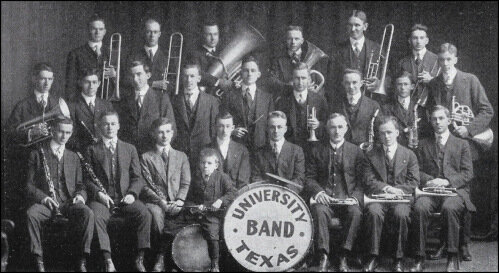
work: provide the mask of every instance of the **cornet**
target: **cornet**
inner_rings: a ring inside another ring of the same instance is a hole
[[[372,198],[367,197],[369,196],[364,195],[364,205],[366,206],[371,203],[409,203],[412,201],[409,199],[412,195],[411,194],[407,194],[399,195],[385,193],[383,194],[375,194],[371,195]]]
[[[416,199],[422,196],[439,197],[450,197],[457,196],[457,192],[456,188],[433,187],[432,187],[426,187],[421,190],[418,188],[415,189],[415,197]]]
[[[309,108],[308,104],[307,107],[307,119],[316,119],[316,108],[314,107]],[[314,142],[318,141],[318,140],[315,133],[315,129],[310,128],[309,130],[310,134],[309,138],[306,140],[310,142]]]

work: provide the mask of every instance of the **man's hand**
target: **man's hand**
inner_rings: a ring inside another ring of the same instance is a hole
[[[358,205],[358,200],[354,198],[346,198],[345,201],[353,205]]]
[[[248,132],[248,130],[246,128],[242,127],[238,127],[234,129],[232,133],[235,136],[239,138],[244,137]]]
[[[324,192],[320,192],[316,195],[315,199],[317,202],[318,203],[327,206],[329,205],[329,196]]]
[[[463,126],[456,126],[455,128],[455,132],[457,133],[460,138],[465,138],[469,137],[469,133],[467,127]]]
[[[167,89],[169,82],[170,81],[164,80],[156,80],[158,81],[153,81],[152,85],[152,89],[153,88],[161,90],[167,90]]]
[[[106,69],[105,67],[104,73],[104,77],[107,78],[115,78],[117,74],[116,75],[116,71],[114,67],[107,67]]]
[[[316,117],[314,118],[308,118],[307,121],[307,127],[314,130],[318,128],[320,124],[320,123]]]
[[[79,194],[77,194],[73,199],[73,204],[79,204],[77,203],[85,204],[85,201],[83,197]]]
[[[48,136],[49,134],[48,126],[47,123],[44,122],[36,124],[32,129],[31,128],[30,134],[32,138],[37,138],[43,136]]]
[[[56,201],[54,201],[51,197],[47,197],[42,200],[42,204],[43,204],[48,207],[51,211],[59,207],[59,206]]]
[[[165,213],[168,213],[169,211],[169,205],[167,201],[163,200],[162,199],[159,203],[159,205]]]
[[[379,79],[377,77],[373,77],[373,78],[366,79],[365,84],[366,87],[368,91],[373,91],[378,87],[379,83]]]
[[[232,86],[232,81],[228,80],[229,79],[220,78],[218,82],[218,86],[223,90],[225,91],[229,90]]]
[[[435,179],[428,181],[426,184],[427,187],[446,187],[450,185],[449,181],[447,179],[435,178]]]
[[[130,204],[134,203],[135,199],[135,198],[132,194],[128,194],[120,201],[122,202],[126,204],[126,205],[130,205]]]
[[[425,84],[430,82],[433,78],[430,74],[429,72],[425,71],[422,72],[417,75],[418,80],[422,80],[423,84],[424,82]]]
[[[211,207],[217,210],[220,209],[220,208],[222,204],[222,200],[220,199],[216,200],[211,206],[213,206]]]
[[[99,201],[104,204],[107,208],[111,208],[112,205],[114,205],[114,201],[106,194],[102,192],[99,192],[98,195]]]
[[[176,200],[174,204],[174,206],[170,213],[172,214],[170,215],[177,215],[181,210],[184,204],[184,201],[180,200]]]
[[[403,190],[401,189],[400,189],[393,187],[392,188],[391,186],[386,189],[387,194],[388,193],[393,194],[400,196],[404,194],[405,194]]]

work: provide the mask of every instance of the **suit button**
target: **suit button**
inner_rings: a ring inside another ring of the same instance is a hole
[[[333,173],[333,176],[336,176],[336,173]]]
[[[333,186],[336,186],[336,184],[333,184]]]

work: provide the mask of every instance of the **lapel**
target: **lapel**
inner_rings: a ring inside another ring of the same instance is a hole
[[[346,100],[348,99],[344,98],[341,98],[341,108],[342,114],[346,117],[348,117],[347,108],[348,106]],[[349,118],[346,118],[346,119],[349,129],[346,133],[351,132],[352,128],[352,125]]]
[[[140,114],[139,118],[142,118],[146,114],[148,110],[152,110],[155,111],[154,107],[153,106],[156,101],[160,98],[157,98],[155,97],[154,90],[151,88],[149,88],[145,96],[144,95],[142,106],[140,110]]]
[[[407,161],[405,158],[405,152],[404,154],[400,144],[398,144],[397,149],[394,155],[394,177],[398,177],[397,176],[403,169],[407,162]]]
[[[207,98],[204,96],[208,96],[203,92],[200,92],[198,97],[196,113],[195,121],[192,129],[191,132],[194,132],[194,128],[199,126],[201,125],[200,122],[204,121],[203,116],[205,115],[206,101]],[[208,124],[204,126],[209,126],[209,124]]]
[[[289,117],[291,128],[294,130],[292,131],[296,131],[297,126],[296,123],[296,107],[294,94],[292,91],[291,94],[288,98],[288,105],[290,105],[290,111]],[[307,102],[305,103],[308,103],[308,98],[307,96]]]
[[[354,124],[352,124],[352,126],[356,126],[357,123],[361,120],[371,120],[372,117],[369,115],[367,107],[366,98],[368,98],[363,95],[361,95],[361,97],[359,100],[359,107],[356,119],[354,120]]]
[[[456,76],[454,80],[453,86],[453,90],[452,94],[457,97],[460,96],[458,95],[465,92],[461,92],[462,88],[467,88],[467,85],[465,84],[466,80],[465,80],[463,72],[458,69],[456,69],[457,71]],[[450,96],[448,102],[451,102],[452,100],[452,96]]]
[[[129,115],[136,121],[138,121],[140,117],[140,112],[139,115],[137,115],[138,111],[138,107],[136,102],[135,99],[135,91],[132,89],[130,89],[131,92],[126,100],[129,111],[128,115]],[[145,102],[145,97],[144,100]]]
[[[35,117],[39,116],[42,114],[43,110],[42,106],[37,102],[36,97],[36,96],[33,91],[32,92],[29,98],[28,103],[29,106],[28,109],[27,109],[30,114]]]
[[[176,97],[176,104],[178,105],[180,114],[187,128],[190,130],[190,126],[189,119],[187,115],[187,113],[185,101],[183,92],[179,92],[178,96],[177,94]]]
[[[277,169],[276,161],[273,160],[274,156],[273,152],[272,151],[272,147],[269,142],[268,142],[263,150],[264,152],[264,160],[266,160],[268,164],[266,165],[270,166],[270,172],[276,174],[277,174]],[[282,151],[281,152],[282,154]]]
[[[175,173],[177,169],[177,164],[179,161],[179,153],[178,151],[173,149],[174,148],[170,148],[169,155],[168,170],[168,181],[171,181],[171,178]],[[169,189],[171,188],[169,184]]]
[[[279,157],[277,161],[277,165],[276,168],[279,175],[282,176],[280,170],[285,167],[289,167],[289,166],[285,164],[287,159],[291,159],[292,157],[291,152],[291,146],[289,142],[285,140],[283,145],[279,154]]]
[[[229,143],[229,145],[227,155],[227,170],[231,170],[233,168],[237,158],[241,155],[239,155],[239,151],[236,147],[235,143],[231,140]]]
[[[451,151],[457,151],[459,150],[457,146],[456,148],[456,143],[454,138],[456,138],[451,134],[449,134],[449,137],[446,144],[444,148],[444,158],[443,162],[442,167],[446,166],[448,161],[450,160],[450,157],[453,152]]]
[[[154,152],[154,156],[151,157],[151,160],[154,167],[161,178],[166,185],[167,181],[166,172],[164,166],[164,162],[162,158],[160,153],[156,150]],[[171,147],[170,150],[168,157],[169,157],[169,165],[170,167],[171,157]]]
[[[75,187],[74,183],[77,181],[74,181],[75,175],[75,170],[74,166],[75,166],[74,161],[70,159],[69,153],[66,148],[63,155],[63,164],[65,180],[66,186],[69,193],[73,192]]]
[[[111,171],[109,168],[108,164],[105,164],[105,149],[107,149],[104,144],[103,140],[101,139],[99,143],[97,145],[95,150],[94,148],[95,156],[99,163],[104,170],[104,172],[105,172],[108,184],[109,184],[110,179],[111,177],[110,173]]]
[[[125,164],[124,163],[125,159],[128,159],[129,155],[130,154],[126,152],[122,141],[118,139],[116,146],[117,159],[117,163],[118,163],[116,175],[117,175],[116,179],[119,179],[120,183],[122,180],[120,179],[124,176],[122,176],[122,172],[128,172],[128,168],[123,168],[127,165]]]
[[[371,162],[383,181],[383,182],[387,183],[387,175],[385,163],[384,152],[382,146],[377,146],[373,152],[369,154],[369,157]]]
[[[90,109],[84,98],[83,98],[81,94],[80,93],[78,100],[78,106],[81,111],[81,115],[82,113],[86,118],[86,120],[94,120],[94,115],[92,114]],[[95,100],[94,110],[98,109],[97,108],[97,97]],[[92,126],[90,125],[86,124],[88,126]]]
[[[267,107],[265,107],[268,103],[268,101],[265,101],[264,91],[260,90],[262,89],[257,88],[255,94],[255,101],[256,105],[255,114],[256,112],[255,120],[259,118],[261,115],[265,115],[266,114],[265,109]]]
[[[245,103],[242,94],[242,87],[240,87],[235,90],[234,95],[236,105],[240,106],[238,108],[241,116],[242,122],[243,120],[244,127],[248,128],[248,123],[247,116],[245,116],[245,112],[244,111],[245,107]]]
[[[362,52],[361,51],[360,56],[365,56],[363,55],[365,51],[365,54],[366,58],[364,66],[364,71],[367,71],[369,67],[369,57],[372,50],[372,43],[366,36]],[[373,58],[377,58],[377,54],[375,51],[375,55],[374,53]]]
[[[351,61],[350,55],[350,51],[351,45],[349,40],[348,38],[345,42],[344,46],[341,49],[341,55],[343,58],[343,63],[346,64],[350,64],[350,59]]]
[[[410,109],[413,109],[414,105],[413,99],[412,101],[411,99],[407,113],[403,108],[403,107],[399,102],[397,98],[396,98],[393,105],[392,106],[392,112],[404,126],[405,127],[407,127],[409,122],[408,123],[408,119],[410,116]]]

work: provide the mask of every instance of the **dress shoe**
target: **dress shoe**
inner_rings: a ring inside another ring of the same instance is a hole
[[[414,266],[410,268],[410,272],[422,272],[424,268],[424,257],[417,257]]]
[[[463,261],[472,261],[472,257],[469,251],[468,244],[463,244],[460,248]]]
[[[152,271],[153,272],[164,272],[165,270],[164,258],[164,254],[160,253],[162,254],[158,254],[157,257],[156,262]]]
[[[447,246],[446,243],[442,243],[435,253],[430,255],[429,258],[431,260],[438,260],[444,257],[446,251],[445,251]]]
[[[394,272],[404,272],[403,267],[403,260],[399,258],[398,257],[395,261],[394,268]]]
[[[497,241],[498,235],[498,231],[494,229],[491,229],[489,232],[483,235],[472,235],[472,239],[474,240],[483,241]]]
[[[86,264],[86,260],[85,259],[81,259],[78,264],[78,272],[87,272]]]
[[[340,257],[339,270],[341,272],[348,272],[349,270],[348,264],[347,263],[347,259],[346,255],[344,255]]]
[[[210,272],[220,272],[218,261],[211,261]]]
[[[449,254],[447,264],[447,272],[457,272],[459,269],[459,260],[457,256],[457,254]]]
[[[319,266],[318,272],[327,272],[328,270],[328,258],[327,254],[322,254],[320,261]]]
[[[42,262],[38,262],[40,261],[36,262],[36,266],[37,272],[45,272],[44,263]]]
[[[138,272],[146,272],[146,271],[145,267],[143,263],[144,261],[144,257],[140,255],[135,259],[135,267]]]
[[[363,269],[364,272],[374,272],[378,265],[377,258],[376,256],[372,256],[365,265]]]
[[[105,262],[105,272],[116,272],[116,269],[112,260],[111,259],[107,259]]]

